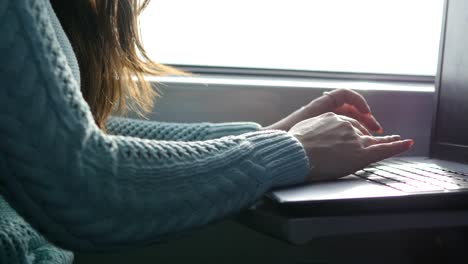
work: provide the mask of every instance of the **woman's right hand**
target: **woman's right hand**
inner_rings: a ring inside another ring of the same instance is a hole
[[[344,116],[334,114],[330,112],[319,116],[302,121],[293,126],[288,132],[299,140],[303,145],[311,164],[311,171],[306,180],[311,181],[334,179],[348,175],[370,164],[401,153],[410,149],[413,144],[413,140],[401,140],[400,136],[372,136],[370,132],[361,124],[357,120]]]

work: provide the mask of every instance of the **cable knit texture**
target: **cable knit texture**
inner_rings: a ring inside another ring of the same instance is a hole
[[[126,118],[116,117],[112,117],[107,120],[106,127],[109,133],[119,135],[123,135],[141,138],[159,140],[190,141],[196,141],[212,139],[230,135],[238,135],[249,132],[258,131],[260,127],[257,123],[247,122],[219,123],[221,124],[204,123],[186,124],[159,122],[140,120],[134,120]]]
[[[40,264],[54,264],[73,263],[73,256],[72,252],[61,249],[51,244],[41,235],[36,232],[22,217],[18,215],[0,195],[0,263],[11,264],[27,264],[31,263]]]
[[[293,137],[282,131],[260,131],[216,138],[233,129],[205,124],[200,125],[200,134],[191,132],[192,127],[188,127],[176,136],[158,132],[144,133],[146,138],[137,138],[139,131],[128,132],[131,136],[103,134],[96,126],[88,106],[82,96],[79,86],[54,30],[47,7],[47,0],[0,0],[0,49],[2,56],[0,67],[0,138],[0,181],[5,188],[4,196],[11,206],[36,230],[50,241],[63,248],[87,251],[98,251],[131,248],[160,241],[233,214],[250,205],[270,188],[302,182],[309,169],[309,164],[302,145]],[[3,251],[15,244],[1,245]],[[141,122],[125,120],[137,126]],[[2,211],[1,220],[6,219]],[[19,237],[26,235],[18,232]]]

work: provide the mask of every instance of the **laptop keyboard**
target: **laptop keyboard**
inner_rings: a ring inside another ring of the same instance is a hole
[[[372,165],[356,172],[355,175],[363,179],[388,186],[401,191],[409,193],[422,192],[449,191],[463,189],[468,189],[468,173],[458,172],[431,166],[423,163],[414,163],[395,159],[391,159],[372,164]]]

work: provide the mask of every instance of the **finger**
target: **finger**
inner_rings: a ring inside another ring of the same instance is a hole
[[[377,141],[378,144],[385,143],[390,143],[396,141],[401,141],[401,136],[399,135],[389,135],[387,136],[376,136],[372,137]]]
[[[361,123],[368,129],[372,131],[383,131],[382,127],[376,119],[370,114],[364,114],[360,112],[353,106],[348,104],[345,104],[334,111],[336,112],[334,113],[347,116],[353,118],[357,120]]]
[[[383,134],[384,132],[383,128],[380,124],[370,112],[368,115],[368,117],[373,121],[370,121],[378,125],[379,129],[378,129],[375,131],[379,134]]]
[[[369,135],[364,135],[359,129],[353,126],[353,128],[355,132],[358,136],[367,136]]]
[[[364,149],[367,153],[367,159],[369,163],[373,163],[388,158],[406,151],[410,149],[415,142],[411,139],[407,140],[402,140],[389,143],[385,143],[372,145]]]
[[[361,141],[364,147],[368,147],[372,145],[386,143],[390,143],[396,141],[400,141],[401,139],[402,138],[398,135],[393,135],[389,136],[378,137],[370,136],[363,136],[361,137]]]
[[[364,135],[366,135],[371,136],[372,134],[360,123],[356,120],[352,118],[345,116],[340,116],[340,118],[345,120],[349,122],[353,125],[353,127],[357,129]]]
[[[367,102],[363,96],[356,92],[352,90],[346,89],[339,89],[331,92],[330,93],[331,96],[335,98],[335,105],[337,108],[345,104],[346,103],[355,106],[359,112],[366,114],[370,113],[371,111],[369,106]]]

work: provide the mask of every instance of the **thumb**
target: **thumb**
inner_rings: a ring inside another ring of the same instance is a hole
[[[384,143],[372,145],[364,149],[367,153],[367,159],[369,162],[369,164],[388,158],[406,151],[410,149],[414,143],[414,141],[410,139],[402,140],[389,143]]]

